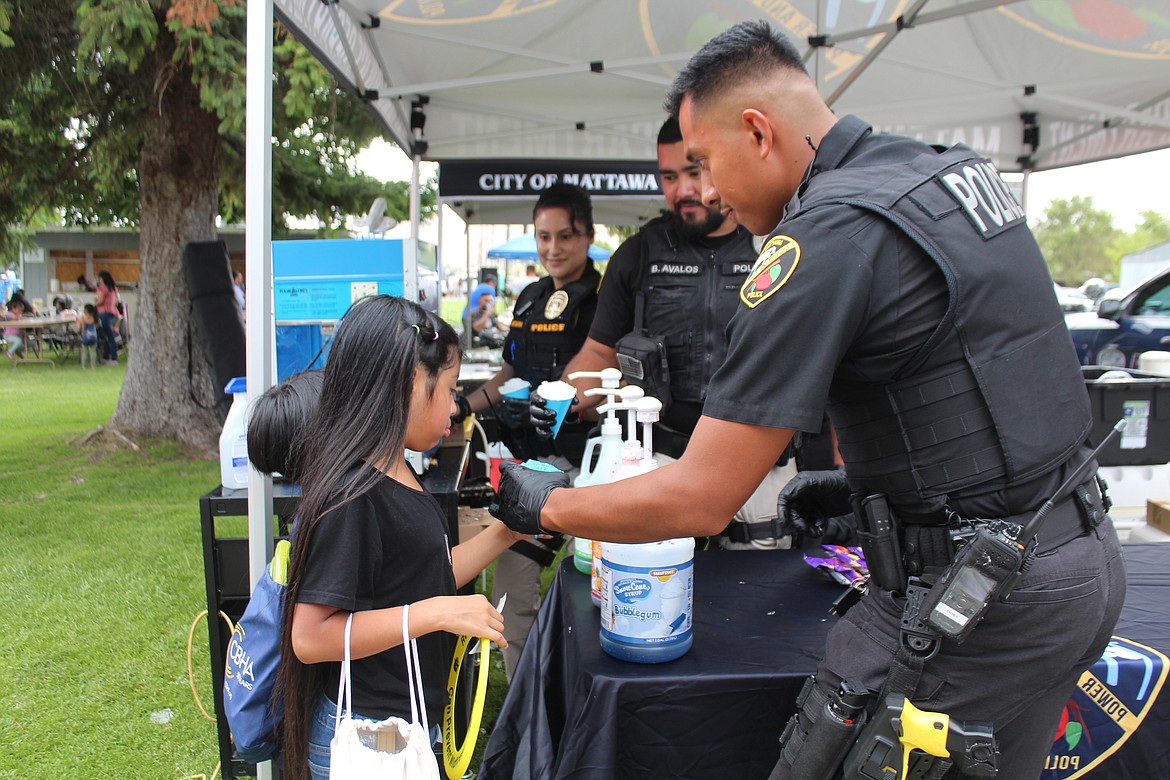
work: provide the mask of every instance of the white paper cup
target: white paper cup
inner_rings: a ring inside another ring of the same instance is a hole
[[[525,399],[529,397],[530,389],[530,383],[526,380],[517,377],[513,377],[502,384],[499,389],[502,396],[520,399]]]
[[[554,437],[558,434],[564,419],[576,394],[576,389],[571,385],[560,380],[549,382],[543,382],[537,387],[537,392],[546,402],[546,407],[557,413],[556,421],[552,429]]]

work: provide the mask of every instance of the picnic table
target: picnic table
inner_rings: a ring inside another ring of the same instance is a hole
[[[44,357],[44,351],[45,331],[64,325],[72,326],[76,321],[76,315],[54,315],[47,316],[25,317],[14,320],[3,320],[2,324],[3,328],[19,328],[25,332],[24,345],[24,356],[18,358],[16,363],[47,363],[55,366],[55,362],[50,358]]]

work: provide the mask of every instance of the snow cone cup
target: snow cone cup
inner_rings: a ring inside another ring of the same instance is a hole
[[[571,385],[560,380],[549,382],[543,382],[537,387],[537,392],[546,402],[546,406],[557,414],[556,421],[552,428],[552,432],[554,437],[558,434],[565,417],[576,394],[576,389]]]
[[[502,384],[499,389],[501,396],[518,399],[528,399],[530,391],[530,383],[526,380],[517,377],[513,377]]]

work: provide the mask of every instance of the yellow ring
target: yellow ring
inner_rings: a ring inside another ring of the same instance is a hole
[[[486,699],[489,672],[490,640],[479,637],[479,672],[469,721],[463,744],[455,746],[454,702],[461,668],[472,637],[458,636],[447,684],[447,703],[444,710],[442,724],[444,765],[449,780],[460,780],[468,769],[475,749]]]

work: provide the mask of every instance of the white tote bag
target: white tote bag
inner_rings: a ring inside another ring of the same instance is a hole
[[[411,723],[395,716],[378,722],[352,718],[352,693],[350,639],[353,614],[349,615],[345,628],[344,655],[339,684],[336,732],[331,742],[330,780],[439,780],[439,771],[436,757],[431,748],[428,723],[416,642],[408,633],[408,606],[403,606],[402,623],[411,709]]]

